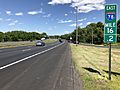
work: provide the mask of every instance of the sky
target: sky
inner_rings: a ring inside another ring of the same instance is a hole
[[[0,30],[1,32],[5,32],[19,30],[30,32],[36,32],[40,33],[45,32],[49,35],[60,35],[69,33],[73,31],[76,27],[75,21],[76,19],[76,5],[78,8],[77,10],[78,14],[78,24],[80,27],[84,27],[91,23],[102,22],[104,23],[104,5],[107,4],[117,4],[118,6],[118,12],[120,12],[120,8],[119,10],[120,5],[120,1],[118,0],[0,0]],[[118,19],[120,19],[120,14],[118,14]]]

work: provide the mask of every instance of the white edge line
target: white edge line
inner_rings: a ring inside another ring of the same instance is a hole
[[[26,49],[22,50],[23,52],[32,50],[30,49]]]
[[[32,55],[27,57],[14,62],[4,66],[0,67],[0,70],[4,69],[11,66],[21,62],[31,58],[44,53],[49,51],[60,46],[65,43],[66,42],[62,43],[53,47],[50,48],[38,53]]]

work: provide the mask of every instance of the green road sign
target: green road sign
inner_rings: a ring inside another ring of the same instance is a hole
[[[117,25],[116,21],[117,13],[116,15],[117,11],[116,13],[117,9],[117,5],[105,5],[105,18],[104,31],[104,41],[105,43],[110,42],[108,43],[117,42],[117,38],[116,40],[117,36]]]

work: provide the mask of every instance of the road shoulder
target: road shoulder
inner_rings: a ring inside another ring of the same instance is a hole
[[[75,70],[74,66],[73,65],[72,59],[70,46],[68,45],[66,50],[64,54],[64,58],[61,59],[63,59],[63,63],[64,63],[60,71],[59,77],[57,81],[56,86],[54,90],[83,90],[82,87],[82,83],[79,76]]]

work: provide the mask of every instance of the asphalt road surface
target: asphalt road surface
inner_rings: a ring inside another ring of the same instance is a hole
[[[19,47],[9,49],[0,49],[0,90],[82,90],[81,86],[82,86],[77,74],[75,72],[72,65],[70,49],[66,41],[62,43],[57,42],[52,44],[47,45],[44,47],[29,46]]]

